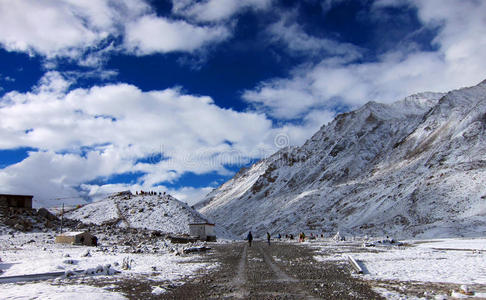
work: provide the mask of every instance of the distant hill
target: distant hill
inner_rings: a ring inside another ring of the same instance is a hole
[[[88,204],[65,214],[66,218],[78,220],[86,224],[106,224],[115,226],[156,230],[166,233],[173,233],[178,234],[189,233],[189,224],[208,221],[205,217],[184,203],[167,194],[163,195],[133,195],[120,193],[112,195],[102,200]],[[219,238],[230,238],[233,236],[217,225],[216,232]]]
[[[411,96],[390,105],[370,102],[357,110],[339,115],[330,123],[324,126],[302,146],[286,148],[240,172],[227,182],[209,194],[197,207],[199,211],[240,236],[244,236],[249,229],[259,234],[269,231],[273,234],[295,233],[300,231],[333,233],[339,230],[348,234],[393,235],[404,237],[455,236],[467,236],[484,235],[486,228],[486,93],[486,81],[476,86],[452,91],[446,94],[424,93]]]

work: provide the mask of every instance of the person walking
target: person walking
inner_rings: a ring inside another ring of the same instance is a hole
[[[247,239],[249,243],[249,247],[251,247],[252,242],[253,238],[251,231],[250,230],[247,236]]]
[[[267,232],[267,240],[269,246],[270,244],[271,237],[269,232]]]

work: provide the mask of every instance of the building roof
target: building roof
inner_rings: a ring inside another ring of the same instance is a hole
[[[59,235],[62,236],[75,236],[86,233],[91,234],[85,231],[81,231],[79,232],[65,232]]]
[[[22,197],[29,197],[33,198],[33,195],[25,195],[9,194],[0,194],[0,196],[7,196]]]
[[[207,222],[201,222],[199,223],[191,223],[188,225],[206,225],[215,226],[215,224]]]

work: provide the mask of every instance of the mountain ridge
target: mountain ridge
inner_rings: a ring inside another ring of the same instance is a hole
[[[328,232],[343,231],[352,234],[391,234],[417,237],[435,235],[450,236],[473,235],[486,226],[486,222],[480,218],[486,208],[481,202],[481,180],[486,178],[484,154],[486,147],[484,136],[486,125],[486,81],[475,86],[452,91],[447,93],[419,93],[390,104],[369,102],[357,110],[341,114],[328,124],[323,126],[302,146],[285,148],[249,167],[210,193],[197,206],[199,211],[242,237],[250,229],[259,234],[269,231],[276,234],[301,231]]]

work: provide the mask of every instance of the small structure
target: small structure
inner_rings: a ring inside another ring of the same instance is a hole
[[[337,242],[340,241],[345,241],[345,237],[341,235],[339,231],[338,231],[334,237],[333,236],[333,240]]]
[[[97,246],[97,237],[96,237],[88,232],[66,232],[57,236],[56,235],[55,242],[58,243],[77,245],[96,246]]]
[[[32,202],[33,196],[31,195],[20,195],[4,194],[0,194],[0,207],[16,208],[27,209],[32,209]]]
[[[202,222],[204,223],[195,223],[189,224],[190,234],[192,236],[197,236],[199,240],[208,241],[216,241],[216,237],[215,230],[214,231],[215,224],[213,224],[206,222]]]

